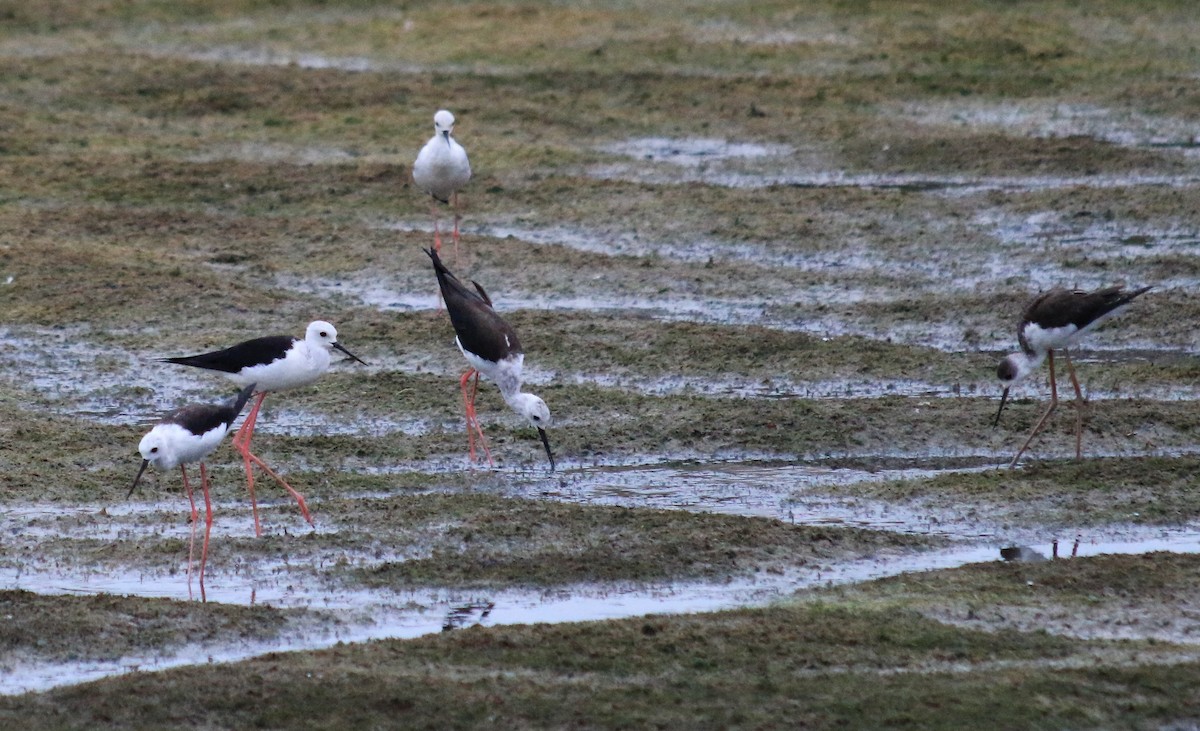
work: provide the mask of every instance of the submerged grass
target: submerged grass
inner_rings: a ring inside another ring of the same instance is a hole
[[[1167,655],[1171,650],[1138,643],[1081,642],[1037,633],[972,631],[947,627],[908,611],[880,611],[823,604],[734,611],[702,616],[656,617],[602,623],[479,628],[408,642],[378,642],[297,656],[273,656],[222,667],[200,667],[129,676],[22,698],[0,699],[0,715],[32,728],[67,727],[120,728],[132,724],[179,724],[192,704],[204,702],[210,722],[231,726],[319,728],[331,723],[358,726],[400,723],[416,728],[522,727],[527,726],[703,728],[776,726],[781,719],[814,727],[867,728],[1034,728],[1169,720],[1194,697],[1189,689],[1199,673],[1194,664],[1094,668],[1096,660]]]
[[[846,492],[888,500],[913,501],[935,506],[963,504],[987,505],[993,519],[1049,525],[1101,525],[1107,523],[1183,524],[1195,521],[1200,515],[1200,499],[1195,494],[1195,473],[1199,462],[1194,456],[1178,457],[1091,458],[1082,462],[1029,460],[1017,469],[999,469],[975,473],[947,474],[921,479],[859,484],[846,488]]]
[[[104,594],[92,596],[41,595],[19,590],[2,590],[0,596],[0,666],[10,671],[14,665],[40,660],[57,662],[86,661],[113,661],[133,653],[142,654],[171,651],[182,645],[211,643],[235,636],[245,641],[271,639],[305,613],[297,610],[282,610],[266,606],[249,607],[115,596]]]
[[[955,569],[889,577],[851,586],[802,593],[806,600],[850,602],[874,608],[890,605],[947,615],[947,607],[970,606],[970,610],[961,614],[960,621],[966,622],[976,617],[992,626],[1005,626],[994,618],[1015,607],[1069,608],[1108,612],[1112,625],[1139,619],[1123,605],[1185,602],[1200,573],[1200,555],[1163,552],[1138,555],[1105,555],[1067,560],[1024,562],[997,562]],[[1149,624],[1161,618],[1148,611],[1143,617]],[[1093,629],[1081,624],[1074,633],[1089,633]]]
[[[426,496],[378,503],[373,507],[412,520],[428,510],[440,528],[427,556],[382,564],[355,572],[355,579],[371,586],[448,585],[452,586],[555,585],[587,582],[654,581],[672,578],[728,579],[761,571],[778,572],[808,567],[811,562],[928,545],[926,540],[855,530],[837,530],[789,525],[775,520],[672,511],[573,505],[555,502],[507,499],[479,496]]]

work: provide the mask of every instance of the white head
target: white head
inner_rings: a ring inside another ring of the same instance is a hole
[[[163,428],[169,425],[160,424],[156,426],[141,439],[138,449],[144,460],[159,469],[171,469],[179,465],[179,460],[172,447],[172,442]]]
[[[160,469],[170,469],[179,465],[180,461],[172,447],[172,443],[167,434],[163,424],[156,426],[142,438],[139,444],[139,451],[143,458],[141,466],[129,490],[127,497],[132,495],[135,489],[147,467],[151,464]]]
[[[546,429],[551,425],[551,415],[547,405],[540,397],[529,393],[519,392],[514,395],[505,399],[511,408],[526,419],[530,424],[536,428],[542,441],[551,464],[552,472],[555,468],[555,460],[548,439]]]
[[[1021,381],[1031,373],[1040,363],[1040,358],[1030,358],[1025,352],[1017,352],[1006,356],[999,364],[997,368],[997,376],[1006,388]]]
[[[307,327],[305,340],[309,345],[322,348],[327,351],[338,350],[354,360],[366,365],[364,361],[351,353],[337,342],[337,330],[333,325],[325,321],[312,321]]]
[[[999,364],[997,368],[997,375],[1004,387],[999,408],[993,424],[993,429],[998,425],[1003,409],[1008,397],[1011,386],[1021,381],[1033,371],[1039,365],[1044,356],[1045,350],[1034,357],[1030,357],[1026,352],[1016,352],[1005,357]]]
[[[438,110],[434,116],[435,134],[448,138],[452,133],[455,122],[455,118],[453,114],[447,110]]]
[[[312,321],[307,327],[305,339],[309,344],[321,347],[330,352],[337,343],[337,332],[335,327],[331,324],[325,321]]]
[[[508,401],[511,408],[526,419],[534,428],[548,428],[551,423],[551,415],[545,401],[537,396],[529,393],[519,392]]]

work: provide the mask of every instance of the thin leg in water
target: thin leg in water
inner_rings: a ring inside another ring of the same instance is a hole
[[[475,402],[480,374],[474,368],[469,368],[463,375],[460,381],[466,415],[470,459],[473,463],[476,459],[475,452],[475,437],[478,436],[479,444],[488,459],[489,466],[494,466],[490,453],[475,411]],[[474,381],[469,394],[467,384],[474,376]]]
[[[265,391],[259,394],[242,425],[236,433],[232,441],[233,446],[243,457],[248,489],[252,505],[252,511],[256,536],[260,538],[262,534],[254,488],[254,482],[253,469],[250,457],[249,445],[260,409],[267,394]]]
[[[182,475],[184,488],[190,504],[191,509],[189,549],[187,569],[187,581],[189,593],[189,600],[193,599],[192,586],[192,568],[194,557],[194,545],[196,534],[196,525],[198,521],[198,513],[194,498],[193,492],[187,477],[186,466],[182,464],[180,466]]]
[[[205,580],[205,570],[211,529],[213,521],[208,479],[205,465],[201,461],[200,468],[202,483],[202,490],[206,508],[206,524],[203,541],[199,575],[199,582],[202,602],[206,602]]]
[[[1086,405],[1072,362],[1070,358],[1068,349],[1063,348],[1063,353],[1076,397],[1076,460],[1081,461],[1082,455],[1081,446],[1083,410]]]
[[[1044,414],[1035,425],[1030,435],[1015,456],[1009,466],[1011,468],[1015,466],[1024,452],[1028,447],[1034,438],[1043,427],[1045,423],[1057,406],[1058,401],[1055,374],[1053,349],[1048,354],[1050,381],[1052,398],[1049,406]]]
[[[311,526],[315,528],[315,522],[310,513],[305,500],[302,495],[266,464],[263,460],[253,453],[247,452],[249,459],[280,484],[292,497],[296,502],[301,513],[304,518]]]
[[[431,200],[431,215],[433,220],[434,234],[434,251],[440,253],[440,250],[442,243],[440,235],[439,222],[439,213],[436,200]]]
[[[251,452],[249,448],[259,410],[266,395],[264,391],[259,396],[242,426],[233,439],[233,445],[243,457],[247,478],[248,488],[251,496],[256,535],[261,537],[261,529],[254,490],[254,482],[252,464],[256,464],[285,488],[297,503],[302,515],[309,524],[316,527],[302,495],[272,470],[256,455]]]

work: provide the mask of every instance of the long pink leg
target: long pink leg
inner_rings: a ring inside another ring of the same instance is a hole
[[[252,464],[256,464],[288,491],[291,496],[295,499],[302,515],[309,524],[315,527],[315,523],[312,518],[303,496],[266,465],[263,460],[251,452],[249,447],[259,410],[266,394],[264,391],[259,396],[242,426],[233,439],[233,445],[243,456],[254,516],[256,535],[261,537],[261,530],[254,491],[254,484]]]
[[[202,602],[206,602],[205,582],[204,584],[207,555],[213,518],[209,489],[209,483],[205,465],[202,461],[200,467],[202,482],[202,488],[206,509],[206,525],[203,542],[199,574],[199,582]]]
[[[458,201],[457,190],[452,195],[452,200],[451,205],[454,216],[454,225],[452,237],[455,249],[455,266],[459,267],[459,241],[460,237],[459,228],[459,223],[461,218],[458,206]]]
[[[434,251],[440,253],[440,249],[442,245],[439,227],[439,218],[436,200],[431,203],[431,215],[433,219],[434,232],[435,236],[434,243]]]
[[[232,441],[233,446],[243,457],[248,489],[252,505],[252,511],[256,536],[260,538],[262,534],[254,487],[254,476],[250,457],[249,444],[252,437],[257,417],[267,392],[260,393],[242,425],[236,433]]]
[[[480,378],[480,374],[476,370],[473,380],[470,399],[471,409],[471,417],[475,425],[479,438],[479,442],[487,458],[490,467],[495,467],[480,425],[475,407],[475,402]]]
[[[193,492],[187,477],[186,466],[183,464],[180,465],[182,475],[184,488],[190,504],[191,510],[189,550],[187,570],[186,574],[189,593],[189,601],[193,598],[191,581],[192,577],[192,568],[194,557],[194,545],[196,534],[196,525],[198,521],[198,513],[194,498]]]
[[[471,400],[468,394],[467,385],[474,372],[474,368],[470,368],[460,377],[460,387],[463,399],[470,458],[473,463],[475,456],[475,448],[474,444],[475,434],[473,430],[472,415],[471,416],[472,408]]]
[[[479,372],[476,371],[473,378],[470,399],[470,404],[471,418],[474,423],[479,439],[479,443],[487,458],[489,466],[494,466],[491,456],[478,419],[475,404],[480,376]]]
[[[304,518],[311,526],[315,528],[315,523],[307,507],[306,502],[302,495],[291,486],[279,475],[274,471],[260,458],[256,455],[247,451],[248,457],[265,472],[279,483],[284,488],[285,488],[297,503],[299,509]]]
[[[436,199],[431,198],[431,216],[433,221],[434,233],[434,241],[433,250],[440,254],[442,243],[440,235],[439,222],[439,213]],[[444,309],[444,302],[440,287],[438,287],[436,298],[438,303],[439,309]],[[456,267],[457,265],[457,255],[456,257]]]
[[[460,384],[463,395],[469,444],[469,454],[472,462],[476,460],[475,447],[475,437],[478,436],[479,443],[488,459],[489,466],[494,466],[488,447],[478,420],[474,405],[479,379],[479,374],[474,368],[469,368],[460,379]],[[474,383],[469,395],[467,386],[473,375]]]
[[[1081,462],[1082,456],[1081,444],[1082,434],[1082,423],[1083,409],[1086,403],[1082,395],[1081,389],[1067,348],[1063,348],[1063,352],[1076,396],[1076,460]]]
[[[1047,410],[1035,425],[1031,433],[1016,455],[1013,459],[1009,466],[1011,468],[1015,466],[1021,456],[1038,433],[1042,428],[1049,417],[1055,409],[1058,403],[1054,362],[1053,349],[1048,353],[1050,381],[1052,396],[1051,402]]]

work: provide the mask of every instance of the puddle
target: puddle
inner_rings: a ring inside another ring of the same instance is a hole
[[[1002,250],[994,254],[992,267],[996,276],[1015,276],[1014,266],[1025,268],[1032,292],[1066,284],[1083,288],[1093,288],[1106,285],[1117,279],[1130,279],[1130,275],[1116,276],[1111,272],[1066,271],[1063,263],[1072,261],[1109,262],[1126,269],[1137,266],[1144,260],[1162,257],[1194,257],[1200,245],[1200,229],[1183,223],[1150,226],[1138,221],[1108,219],[1101,215],[1070,215],[1048,211],[1024,216],[1001,210],[984,210],[975,215],[975,224],[992,232]],[[1174,289],[1195,289],[1197,279],[1193,274],[1173,278],[1157,276],[1150,282],[1158,292]],[[1051,256],[1060,263],[1046,267],[1041,260]]]
[[[732,42],[750,45],[818,45],[842,47],[858,47],[863,45],[862,40],[851,34],[843,27],[827,24],[810,17],[805,19],[805,29],[795,29],[765,28],[737,23],[727,19],[717,20],[707,20],[699,22],[693,30],[691,35],[699,42],[716,42],[725,43]]]
[[[670,322],[690,322],[720,325],[756,325],[786,332],[803,332],[819,337],[860,336],[951,351],[986,349],[997,350],[1014,345],[1015,337],[975,338],[969,345],[964,342],[964,331],[973,327],[978,332],[991,332],[991,324],[982,318],[977,322],[961,319],[952,322],[884,323],[875,326],[859,318],[849,319],[843,315],[812,312],[810,308],[814,301],[839,304],[885,304],[911,301],[912,291],[902,295],[883,287],[869,289],[830,285],[805,288],[803,295],[794,292],[768,299],[760,298],[750,300],[676,296],[666,293],[650,298],[633,296],[615,297],[597,289],[596,295],[537,295],[521,292],[491,293],[499,311],[533,309],[648,318]],[[276,277],[276,286],[319,296],[350,299],[361,304],[385,311],[410,312],[432,310],[438,306],[434,293],[400,280],[391,281],[375,276],[353,274],[339,279],[319,279],[292,275]]]
[[[407,75],[428,73],[431,69],[419,64],[380,60],[362,56],[335,56],[310,52],[299,52],[273,49],[260,46],[220,45],[203,48],[191,48],[158,45],[142,48],[141,52],[159,57],[213,63],[255,66],[293,66],[304,69],[321,70],[333,70],[357,73],[374,72],[387,72]],[[437,71],[447,73],[456,73],[450,64],[438,64]],[[465,72],[473,69],[463,67],[458,71]]]
[[[616,375],[589,373],[561,374],[558,380],[635,392],[655,396],[681,395],[686,394],[719,397],[778,399],[804,398],[812,399],[875,398],[889,396],[940,397],[953,397],[984,390],[983,384],[972,384],[965,387],[912,380],[877,380],[837,379],[809,382],[802,382],[779,376],[753,378],[724,375],[714,376],[687,376],[677,375],[650,377],[626,374]]]
[[[1200,144],[1194,120],[1149,115],[1135,110],[1103,107],[1091,104],[1071,104],[1048,99],[1041,99],[999,102],[956,100],[951,105],[929,102],[904,104],[893,110],[897,116],[927,125],[963,127],[973,129],[994,129],[1035,138],[1090,137],[1124,147],[1191,147]]]
[[[1020,545],[1028,559],[1053,556],[1055,538],[1064,557],[1079,536],[1078,555],[1200,550],[1200,526],[1169,528],[1119,525],[1085,529],[995,526],[965,508],[919,509],[827,494],[831,486],[986,469],[976,461],[958,456],[895,469],[863,469],[783,462],[750,464],[743,453],[734,464],[681,464],[564,472],[548,480],[544,474],[510,475],[497,483],[502,492],[541,499],[772,517],[791,522],[941,537],[955,542],[947,548],[906,553],[885,551],[869,558],[842,561],[826,560],[805,568],[722,581],[568,586],[537,590],[437,589],[405,590],[343,590],[321,575],[321,567],[340,565],[366,566],[406,558],[376,539],[324,543],[291,541],[288,556],[275,560],[224,559],[210,565],[205,591],[211,601],[328,611],[329,618],[289,627],[275,640],[249,642],[241,640],[186,645],[163,652],[78,662],[24,663],[0,677],[0,694],[53,688],[133,671],[153,671],[190,664],[232,662],[273,652],[319,649],[343,642],[415,637],[465,626],[600,620],[653,614],[697,612],[771,603],[801,588],[851,583],[886,576],[1000,560],[1000,549]],[[46,503],[13,506],[0,513],[0,533],[29,546],[9,546],[9,555],[22,558],[17,565],[0,565],[0,587],[54,594],[107,593],[188,600],[182,551],[171,567],[111,572],[86,567],[90,549],[77,552],[72,563],[51,556],[36,561],[38,541],[49,538],[100,543],[154,534],[187,541],[186,502],[173,496],[165,499],[73,505]],[[224,553],[221,538],[252,535],[248,506],[241,500],[218,500],[212,552]],[[356,527],[318,518],[318,535],[352,534]],[[290,512],[287,524],[267,522],[271,534],[308,530]],[[262,504],[288,511],[290,503],[283,499]],[[909,455],[892,455],[895,464],[915,464]],[[389,494],[348,496],[355,500],[386,499]],[[321,516],[321,500],[314,500],[311,507]]]
[[[701,138],[687,138],[677,139],[658,137],[632,139],[599,146],[600,151],[649,161],[662,162],[687,167],[699,167],[714,162],[742,159],[756,159],[789,156],[796,150],[792,146],[783,144],[733,142],[721,139]]]
[[[897,321],[889,316],[877,323],[853,314],[864,305],[901,309],[915,297],[943,298],[994,291],[1000,282],[1021,282],[1009,320],[1015,321],[1024,298],[1055,286],[1093,288],[1111,284],[1114,279],[1139,280],[1138,261],[1155,266],[1155,256],[1191,257],[1200,246],[1200,231],[1181,223],[1165,227],[1129,222],[1077,222],[1049,213],[1021,216],[993,208],[977,214],[971,226],[990,232],[996,243],[969,254],[931,249],[928,256],[902,260],[857,244],[838,252],[795,252],[769,244],[729,244],[716,240],[676,241],[669,238],[652,240],[634,231],[606,229],[596,232],[561,226],[542,227],[493,222],[463,224],[471,235],[511,238],[537,245],[560,246],[609,256],[666,257],[680,262],[737,261],[778,269],[791,268],[828,277],[830,283],[782,289],[755,298],[680,296],[668,291],[651,298],[613,297],[606,281],[573,280],[574,294],[546,295],[508,290],[496,297],[502,307],[604,312],[633,312],[656,319],[731,325],[753,325],[825,336],[856,335],[948,351],[1009,349],[1015,347],[1015,333],[996,328],[996,316],[985,312],[956,313],[952,320]],[[432,308],[435,299],[408,280],[380,281],[377,276],[353,275],[339,282],[316,282],[292,278],[280,285],[348,297],[377,308],[405,311]],[[1181,328],[1160,342],[1136,344],[1139,348],[1196,350],[1200,336]],[[906,286],[862,286],[846,278],[881,271],[906,278]],[[1165,279],[1151,268],[1156,292],[1195,289],[1196,277],[1190,274]],[[428,226],[410,222],[388,222],[385,228],[423,230]],[[949,282],[943,277],[947,257],[954,255],[954,278]],[[1104,336],[1109,342],[1123,338],[1121,330],[1108,328]],[[1091,262],[1113,261],[1115,265],[1079,267],[1076,260]],[[1124,273],[1118,278],[1110,271],[1119,263]],[[849,306],[849,313],[837,312],[839,305]],[[813,308],[814,301],[835,307]]]
[[[332,148],[287,145],[280,143],[273,144],[244,142],[236,145],[212,146],[202,151],[182,158],[187,162],[198,163],[209,163],[230,160],[253,162],[281,162],[299,165],[343,164],[348,162],[364,160],[364,156],[347,150]]]
[[[549,591],[501,591],[315,592],[293,578],[273,579],[224,575],[208,577],[207,590],[210,600],[232,603],[298,607],[333,612],[342,622],[332,627],[285,631],[276,641],[220,643],[187,646],[168,653],[124,657],[117,660],[41,664],[27,663],[0,677],[0,694],[11,694],[48,689],[135,671],[152,671],[193,664],[233,662],[269,653],[321,649],[337,644],[387,638],[412,638],[470,624],[495,625],[592,621],[658,614],[701,612],[765,604],[782,599],[798,589],[845,584],[889,576],[1000,560],[1001,544],[991,543],[818,566],[803,572],[761,575],[753,579],[718,583],[630,586],[585,586]],[[143,596],[169,596],[183,600],[182,579],[154,580],[135,578],[14,575],[0,570],[0,585],[51,594],[110,593]],[[1200,531],[1191,528],[1175,530],[1160,529],[1112,538],[1100,535],[1080,541],[1077,556],[1166,551],[1194,553],[1200,550]],[[1045,541],[1025,547],[1034,554],[1052,556],[1053,546]]]
[[[1097,189],[1151,186],[1182,188],[1195,187],[1200,181],[1200,175],[1129,174],[1125,175],[1053,176],[975,176],[928,173],[898,174],[874,173],[853,173],[841,170],[796,169],[792,170],[766,170],[759,172],[743,172],[658,164],[652,162],[639,164],[621,163],[597,164],[586,168],[585,173],[595,179],[658,185],[678,185],[699,183],[714,186],[741,189],[753,189],[781,186],[825,188],[891,189],[959,196],[1001,191],[1027,192],[1073,188],[1090,188]]]
[[[767,517],[795,523],[803,522],[826,523],[815,512],[801,509],[793,491],[851,484],[868,481],[883,481],[926,477],[952,470],[939,469],[861,470],[792,463],[755,463],[741,461],[722,464],[670,465],[599,469],[568,473],[552,489],[535,485],[518,486],[519,496],[556,499],[579,503],[665,509],[679,509],[747,516]],[[890,518],[877,524],[868,519],[856,525],[895,532],[900,508]],[[863,508],[863,501],[855,500],[854,505],[838,517]],[[942,534],[951,537],[978,537],[972,530],[962,535]],[[929,520],[923,516],[910,522],[917,526]],[[828,498],[828,507],[838,503],[836,499]],[[886,511],[887,506],[881,503],[876,512]]]

